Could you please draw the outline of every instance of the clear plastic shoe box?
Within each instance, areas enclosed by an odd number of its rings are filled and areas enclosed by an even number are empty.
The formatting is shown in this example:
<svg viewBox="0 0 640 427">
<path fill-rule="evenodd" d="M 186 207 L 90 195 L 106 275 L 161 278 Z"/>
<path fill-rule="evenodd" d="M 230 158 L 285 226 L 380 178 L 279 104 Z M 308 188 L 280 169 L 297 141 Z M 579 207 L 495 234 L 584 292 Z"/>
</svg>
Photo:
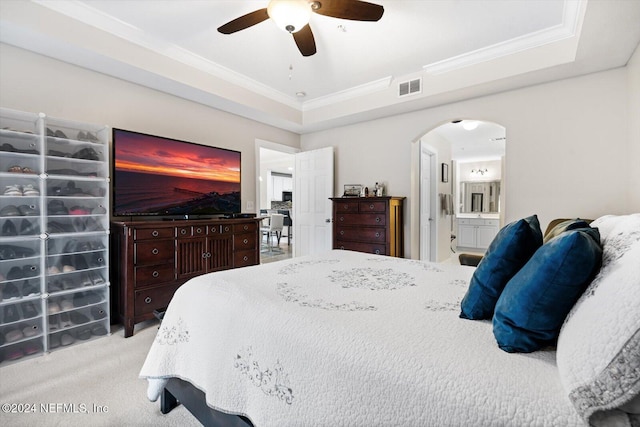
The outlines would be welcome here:
<svg viewBox="0 0 640 427">
<path fill-rule="evenodd" d="M 0 108 L 0 366 L 35 355 L 109 334 L 109 237 L 109 184 L 108 127 L 82 123 Z"/>
</svg>

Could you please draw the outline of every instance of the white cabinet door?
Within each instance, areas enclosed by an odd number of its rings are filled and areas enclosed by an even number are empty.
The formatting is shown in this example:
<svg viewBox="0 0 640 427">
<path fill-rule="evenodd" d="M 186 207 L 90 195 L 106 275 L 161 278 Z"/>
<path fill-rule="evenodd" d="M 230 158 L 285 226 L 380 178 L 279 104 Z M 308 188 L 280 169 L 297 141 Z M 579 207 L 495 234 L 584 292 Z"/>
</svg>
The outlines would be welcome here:
<svg viewBox="0 0 640 427">
<path fill-rule="evenodd" d="M 283 182 L 284 178 L 280 176 L 274 175 L 276 176 L 272 176 L 273 190 L 272 200 L 275 201 L 282 201 Z"/>
<path fill-rule="evenodd" d="M 293 189 L 293 179 L 290 177 L 283 177 L 283 191 L 292 191 Z"/>
<path fill-rule="evenodd" d="M 459 225 L 458 230 L 458 246 L 471 248 L 476 247 L 476 226 L 472 225 Z"/>
<path fill-rule="evenodd" d="M 492 226 L 478 226 L 477 229 L 477 234 L 476 247 L 486 249 L 494 239 L 497 232 L 497 228 Z"/>
</svg>

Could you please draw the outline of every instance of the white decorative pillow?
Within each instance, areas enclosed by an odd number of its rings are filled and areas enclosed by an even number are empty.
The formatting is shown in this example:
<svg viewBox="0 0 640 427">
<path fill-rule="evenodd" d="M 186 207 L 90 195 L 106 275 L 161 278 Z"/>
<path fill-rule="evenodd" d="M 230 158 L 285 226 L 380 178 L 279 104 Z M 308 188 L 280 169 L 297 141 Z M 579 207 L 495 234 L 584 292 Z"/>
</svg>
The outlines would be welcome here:
<svg viewBox="0 0 640 427">
<path fill-rule="evenodd" d="M 603 263 L 599 272 L 565 319 L 557 344 L 557 363 L 561 379 L 571 401 L 585 421 L 593 425 L 612 425 L 631 426 L 640 416 L 629 409 L 640 394 L 640 213 L 621 216 L 607 215 L 596 220 L 590 225 L 599 229 L 603 246 Z"/>
</svg>

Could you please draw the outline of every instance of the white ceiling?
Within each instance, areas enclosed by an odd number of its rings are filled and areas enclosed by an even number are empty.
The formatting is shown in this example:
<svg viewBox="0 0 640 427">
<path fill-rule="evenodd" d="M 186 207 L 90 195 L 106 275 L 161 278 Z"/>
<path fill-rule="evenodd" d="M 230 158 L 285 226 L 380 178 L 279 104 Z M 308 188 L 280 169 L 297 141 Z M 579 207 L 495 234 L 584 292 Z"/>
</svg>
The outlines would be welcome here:
<svg viewBox="0 0 640 427">
<path fill-rule="evenodd" d="M 316 39 L 318 54 L 304 58 L 297 49 L 291 35 L 277 28 L 273 21 L 268 20 L 242 31 L 229 35 L 219 34 L 217 27 L 235 18 L 266 6 L 268 0 L 192 1 L 132 1 L 95 0 L 82 2 L 111 18 L 129 24 L 160 43 L 172 44 L 292 97 L 299 91 L 305 91 L 309 99 L 330 95 L 391 76 L 399 76 L 419 71 L 425 65 L 562 24 L 563 1 L 532 1 L 526 2 L 510 0 L 484 1 L 379 1 L 385 8 L 385 13 L 379 22 L 350 21 L 313 14 L 310 23 Z"/>
<path fill-rule="evenodd" d="M 451 143 L 451 159 L 463 162 L 486 160 L 496 160 L 505 155 L 506 135 L 506 129 L 502 126 L 491 122 L 468 120 L 464 120 L 457 123 L 452 122 L 444 124 L 432 131 Z M 468 130 L 464 128 L 465 122 L 474 122 L 478 125 L 475 129 Z"/>
<path fill-rule="evenodd" d="M 30 2 L 3 0 L 0 9 L 0 37 L 1 41 L 279 127 L 301 133 L 387 116 L 471 97 L 625 65 L 640 40 L 640 0 L 434 0 L 372 0 L 386 9 L 379 22 L 355 22 L 313 14 L 310 24 L 314 32 L 318 54 L 302 58 L 291 37 L 268 20 L 232 35 L 219 34 L 217 27 L 241 15 L 267 6 L 268 0 L 125 0 L 35 0 Z M 422 92 L 399 99 L 398 83 L 414 78 L 422 79 Z M 306 97 L 297 97 L 296 92 L 306 92 Z"/>
</svg>

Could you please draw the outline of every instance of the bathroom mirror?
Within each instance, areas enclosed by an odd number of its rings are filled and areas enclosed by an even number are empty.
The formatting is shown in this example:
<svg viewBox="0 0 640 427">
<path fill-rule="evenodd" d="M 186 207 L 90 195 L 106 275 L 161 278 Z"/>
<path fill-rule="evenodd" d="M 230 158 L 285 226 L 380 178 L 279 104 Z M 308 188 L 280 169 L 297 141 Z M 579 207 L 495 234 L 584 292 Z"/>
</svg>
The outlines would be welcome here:
<svg viewBox="0 0 640 427">
<path fill-rule="evenodd" d="M 500 213 L 500 181 L 488 181 L 484 182 L 472 181 L 461 182 L 460 187 L 459 199 L 460 207 L 460 213 Z"/>
</svg>

